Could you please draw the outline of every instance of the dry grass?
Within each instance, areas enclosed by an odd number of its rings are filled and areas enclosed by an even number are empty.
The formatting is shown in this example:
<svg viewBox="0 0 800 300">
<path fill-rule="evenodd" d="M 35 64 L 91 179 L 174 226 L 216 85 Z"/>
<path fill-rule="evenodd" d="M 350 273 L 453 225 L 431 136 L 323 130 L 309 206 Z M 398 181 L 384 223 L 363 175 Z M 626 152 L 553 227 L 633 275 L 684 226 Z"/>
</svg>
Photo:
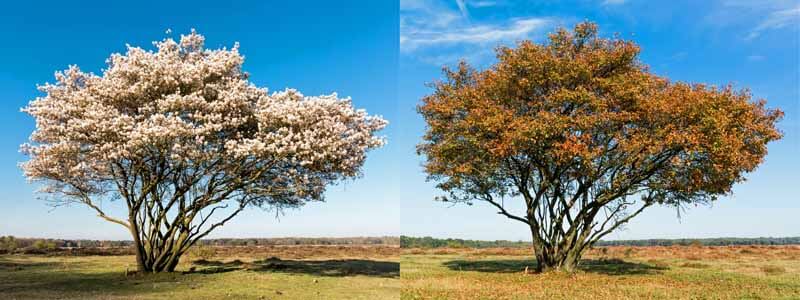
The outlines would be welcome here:
<svg viewBox="0 0 800 300">
<path fill-rule="evenodd" d="M 780 266 L 762 266 L 761 269 L 764 273 L 769 274 L 781 274 L 786 272 L 786 270 L 784 267 Z"/>
<path fill-rule="evenodd" d="M 106 255 L 0 255 L 0 299 L 396 299 L 400 292 L 399 267 L 399 247 L 357 246 L 273 246 L 269 247 L 214 247 L 213 253 L 203 253 L 204 258 L 188 256 L 183 258 L 177 273 L 165 274 L 132 274 L 125 271 L 135 268 L 134 257 L 129 255 L 108 255 L 115 253 L 101 252 Z"/>
<path fill-rule="evenodd" d="M 301 246 L 254 246 L 232 247 L 215 247 L 218 254 L 227 257 L 236 256 L 253 257 L 274 256 L 284 258 L 298 259 L 315 258 L 375 258 L 398 257 L 400 253 L 400 246 L 371 246 L 365 245 L 343 246 L 339 245 L 333 246 L 322 245 L 314 246 L 303 245 Z"/>
<path fill-rule="evenodd" d="M 510 248 L 468 249 L 403 249 L 401 263 L 402 299 L 777 299 L 800 299 L 800 246 L 740 246 L 710 247 L 700 246 L 632 247 L 617 246 L 591 249 L 586 255 L 579 272 L 572 274 L 555 273 L 524 274 L 525 268 L 535 266 L 530 249 Z"/>
</svg>

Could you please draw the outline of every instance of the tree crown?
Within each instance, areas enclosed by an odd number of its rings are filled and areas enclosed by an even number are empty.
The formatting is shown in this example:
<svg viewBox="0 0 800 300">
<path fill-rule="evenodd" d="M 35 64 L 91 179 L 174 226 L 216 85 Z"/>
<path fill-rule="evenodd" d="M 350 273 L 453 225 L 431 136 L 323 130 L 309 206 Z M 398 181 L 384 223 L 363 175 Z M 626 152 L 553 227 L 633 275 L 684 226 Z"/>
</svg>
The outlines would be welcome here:
<svg viewBox="0 0 800 300">
<path fill-rule="evenodd" d="M 550 35 L 548 44 L 538 44 L 523 40 L 515 48 L 501 47 L 497 49 L 497 64 L 486 70 L 478 72 L 462 61 L 456 69 L 444 69 L 445 80 L 432 84 L 434 92 L 424 98 L 418 108 L 429 127 L 417 151 L 427 157 L 425 169 L 440 188 L 449 193 L 445 199 L 467 201 L 487 195 L 518 195 L 532 191 L 544 195 L 585 193 L 600 204 L 631 195 L 645 195 L 648 201 L 673 204 L 710 201 L 730 191 L 733 184 L 743 180 L 743 173 L 753 171 L 767 153 L 767 143 L 782 137 L 775 125 L 782 115 L 780 110 L 766 108 L 764 99 L 753 103 L 748 90 L 737 90 L 730 85 L 722 87 L 676 82 L 652 74 L 638 58 L 640 49 L 635 43 L 617 38 L 607 39 L 599 37 L 596 24 L 586 22 L 577 25 L 572 32 L 562 29 Z"/>
<path fill-rule="evenodd" d="M 137 209 L 135 197 L 152 201 L 193 196 L 198 208 L 232 198 L 249 205 L 296 206 L 308 200 L 320 200 L 326 184 L 358 175 L 367 150 L 383 145 L 384 139 L 373 134 L 388 124 L 384 119 L 353 108 L 349 98 L 339 99 L 336 94 L 308 98 L 293 89 L 272 93 L 251 83 L 242 68 L 244 58 L 239 52 L 238 42 L 232 49 L 209 50 L 204 47 L 204 37 L 193 31 L 178 41 L 168 38 L 155 43 L 156 51 L 129 46 L 125 54 L 112 54 L 102 76 L 82 72 L 76 65 L 55 75 L 58 82 L 38 87 L 45 95 L 34 100 L 24 110 L 36 119 L 36 129 L 22 149 L 31 159 L 21 165 L 27 177 L 44 183 L 43 192 L 55 194 L 62 201 L 75 200 L 93 205 L 91 197 L 123 197 Z"/>
</svg>

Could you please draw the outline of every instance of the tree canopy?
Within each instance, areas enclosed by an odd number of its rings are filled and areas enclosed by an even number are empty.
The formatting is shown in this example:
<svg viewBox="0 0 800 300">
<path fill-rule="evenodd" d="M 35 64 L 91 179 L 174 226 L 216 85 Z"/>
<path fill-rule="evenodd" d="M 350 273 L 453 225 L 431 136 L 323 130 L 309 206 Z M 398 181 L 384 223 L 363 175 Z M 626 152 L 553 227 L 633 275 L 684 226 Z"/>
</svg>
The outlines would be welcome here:
<svg viewBox="0 0 800 300">
<path fill-rule="evenodd" d="M 630 40 L 600 38 L 596 24 L 585 22 L 575 26 L 574 30 L 558 29 L 544 45 L 522 40 L 515 48 L 501 47 L 497 49 L 497 64 L 480 72 L 463 62 L 455 69 L 444 68 L 444 80 L 432 84 L 433 93 L 423 98 L 418 109 L 429 127 L 417 151 L 426 157 L 425 170 L 446 194 L 441 200 L 459 202 L 485 201 L 496 207 L 501 214 L 530 226 L 537 258 L 543 267 L 572 268 L 583 250 L 653 204 L 676 205 L 707 203 L 731 192 L 733 184 L 744 180 L 744 174 L 754 170 L 767 155 L 767 144 L 782 137 L 775 123 L 783 116 L 780 110 L 767 108 L 764 99 L 752 103 L 749 90 L 672 81 L 652 73 L 639 59 L 640 48 Z M 523 200 L 526 208 L 525 215 L 515 215 L 504 206 L 506 198 Z"/>
</svg>

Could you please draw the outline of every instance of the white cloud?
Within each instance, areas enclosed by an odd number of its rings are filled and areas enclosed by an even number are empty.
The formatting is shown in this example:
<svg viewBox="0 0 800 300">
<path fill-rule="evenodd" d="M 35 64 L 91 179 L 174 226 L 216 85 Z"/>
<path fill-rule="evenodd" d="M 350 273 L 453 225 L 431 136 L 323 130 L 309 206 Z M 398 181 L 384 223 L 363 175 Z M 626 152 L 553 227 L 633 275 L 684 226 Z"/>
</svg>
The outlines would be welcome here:
<svg viewBox="0 0 800 300">
<path fill-rule="evenodd" d="M 477 8 L 490 7 L 499 5 L 500 4 L 496 1 L 470 1 L 466 3 L 468 6 Z"/>
<path fill-rule="evenodd" d="M 509 21 L 488 23 L 470 20 L 469 13 L 467 6 L 480 5 L 487 6 L 496 4 L 496 2 L 456 0 L 455 5 L 451 2 L 412 0 L 401 0 L 400 41 L 401 51 L 406 53 L 428 48 L 434 48 L 440 46 L 469 45 L 491 45 L 493 49 L 494 44 L 528 38 L 533 33 L 548 26 L 553 22 L 548 18 L 538 18 L 534 17 L 510 19 Z"/>
<path fill-rule="evenodd" d="M 797 29 L 800 24 L 800 2 L 797 0 L 723 0 L 719 3 L 719 7 L 706 17 L 710 24 L 723 27 L 725 26 L 742 25 L 751 26 L 744 35 L 744 40 L 750 41 L 759 37 L 766 32 L 786 28 L 791 26 Z"/>
<path fill-rule="evenodd" d="M 550 24 L 549 20 L 541 18 L 529 18 L 516 20 L 508 24 L 501 25 L 493 24 L 486 24 L 462 27 L 449 29 L 441 28 L 443 30 L 416 30 L 401 33 L 401 50 L 408 51 L 412 51 L 422 47 L 441 45 L 466 44 L 490 44 L 505 41 L 511 41 L 519 39 L 523 39 L 532 33 Z"/>
<path fill-rule="evenodd" d="M 456 0 L 457 5 L 461 13 L 462 17 L 467 18 L 469 18 L 469 13 L 467 7 L 467 3 L 466 5 L 465 0 Z"/>
<path fill-rule="evenodd" d="M 768 17 L 760 22 L 757 26 L 753 28 L 745 38 L 747 40 L 751 40 L 761 35 L 763 31 L 780 29 L 793 24 L 800 24 L 800 3 L 795 6 L 790 8 L 777 10 L 770 13 Z"/>
<path fill-rule="evenodd" d="M 625 0 L 604 0 L 602 4 L 603 5 L 620 5 L 625 3 L 627 1 Z"/>
</svg>

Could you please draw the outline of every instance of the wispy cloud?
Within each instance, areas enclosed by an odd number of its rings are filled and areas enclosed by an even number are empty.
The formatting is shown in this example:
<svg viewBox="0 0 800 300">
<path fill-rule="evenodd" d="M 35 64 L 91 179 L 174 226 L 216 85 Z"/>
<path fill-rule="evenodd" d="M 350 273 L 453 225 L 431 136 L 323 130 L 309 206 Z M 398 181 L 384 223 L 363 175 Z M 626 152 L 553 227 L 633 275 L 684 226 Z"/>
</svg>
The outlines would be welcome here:
<svg viewBox="0 0 800 300">
<path fill-rule="evenodd" d="M 546 19 L 536 18 L 514 20 L 508 24 L 479 25 L 448 29 L 438 30 L 412 30 L 401 35 L 401 49 L 405 51 L 412 51 L 422 47 L 442 45 L 465 44 L 491 44 L 503 41 L 509 41 L 524 38 L 533 32 L 548 25 L 550 21 Z"/>
<path fill-rule="evenodd" d="M 499 5 L 494 1 L 479 1 L 457 0 L 453 2 L 410 0 L 401 0 L 400 41 L 401 52 L 408 54 L 414 52 L 435 50 L 436 48 L 473 47 L 479 46 L 483 49 L 492 49 L 496 45 L 503 42 L 509 42 L 529 38 L 533 34 L 552 25 L 552 19 L 535 17 L 512 18 L 502 22 L 484 22 L 470 19 L 469 7 L 485 7 Z M 434 53 L 430 57 L 451 57 L 453 53 Z"/>
<path fill-rule="evenodd" d="M 720 26 L 725 26 L 737 24 L 746 24 L 750 27 L 744 34 L 743 39 L 747 41 L 753 40 L 761 36 L 768 31 L 772 31 L 790 27 L 800 28 L 800 3 L 796 0 L 722 0 L 718 8 L 710 14 L 707 18 L 711 23 Z"/>
<path fill-rule="evenodd" d="M 469 14 L 467 6 L 465 2 L 465 0 L 456 0 L 457 5 L 461 13 L 462 17 L 467 18 L 469 18 Z"/>
<path fill-rule="evenodd" d="M 604 0 L 602 3 L 602 5 L 620 5 L 626 3 L 626 0 Z"/>
<path fill-rule="evenodd" d="M 487 7 L 497 6 L 501 4 L 501 2 L 495 1 L 470 1 L 466 4 L 470 7 L 480 8 Z"/>
<path fill-rule="evenodd" d="M 765 19 L 749 32 L 745 40 L 751 40 L 760 36 L 765 31 L 783 28 L 793 24 L 800 24 L 800 3 L 795 6 L 790 8 L 774 11 Z"/>
</svg>

